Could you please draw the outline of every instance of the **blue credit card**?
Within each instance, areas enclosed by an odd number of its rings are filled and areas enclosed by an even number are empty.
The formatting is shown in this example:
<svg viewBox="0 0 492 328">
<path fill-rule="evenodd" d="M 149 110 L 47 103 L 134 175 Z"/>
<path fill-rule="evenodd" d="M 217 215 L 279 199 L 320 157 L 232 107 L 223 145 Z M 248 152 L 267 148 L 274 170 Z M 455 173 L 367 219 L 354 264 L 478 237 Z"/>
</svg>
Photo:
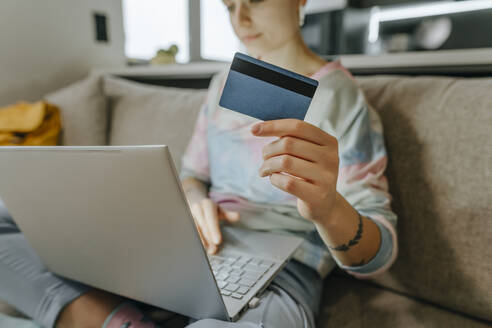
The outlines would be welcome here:
<svg viewBox="0 0 492 328">
<path fill-rule="evenodd" d="M 233 60 L 219 103 L 220 106 L 264 121 L 289 118 L 304 119 L 318 85 L 318 81 L 240 53 L 236 53 Z"/>
</svg>

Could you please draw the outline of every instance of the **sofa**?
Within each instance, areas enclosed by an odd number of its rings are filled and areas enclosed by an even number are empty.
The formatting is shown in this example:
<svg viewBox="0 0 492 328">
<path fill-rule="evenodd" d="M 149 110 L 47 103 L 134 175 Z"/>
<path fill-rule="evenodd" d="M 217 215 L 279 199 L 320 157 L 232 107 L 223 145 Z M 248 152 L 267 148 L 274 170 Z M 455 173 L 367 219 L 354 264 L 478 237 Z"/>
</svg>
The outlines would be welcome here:
<svg viewBox="0 0 492 328">
<path fill-rule="evenodd" d="M 393 200 L 392 207 L 398 215 L 399 251 L 398 259 L 389 271 L 372 280 L 358 280 L 338 270 L 326 278 L 318 323 L 318 327 L 490 327 L 492 320 L 492 78 L 462 78 L 427 76 L 375 76 L 356 77 L 368 101 L 379 113 L 382 119 L 389 158 L 387 174 Z M 45 97 L 62 109 L 63 131 L 60 142 L 65 145 L 95 145 L 168 144 L 179 169 L 181 156 L 191 135 L 198 110 L 206 95 L 206 90 L 154 86 L 135 82 L 107 74 L 91 76 Z M 5 303 L 1 302 L 0 312 L 21 315 Z"/>
</svg>

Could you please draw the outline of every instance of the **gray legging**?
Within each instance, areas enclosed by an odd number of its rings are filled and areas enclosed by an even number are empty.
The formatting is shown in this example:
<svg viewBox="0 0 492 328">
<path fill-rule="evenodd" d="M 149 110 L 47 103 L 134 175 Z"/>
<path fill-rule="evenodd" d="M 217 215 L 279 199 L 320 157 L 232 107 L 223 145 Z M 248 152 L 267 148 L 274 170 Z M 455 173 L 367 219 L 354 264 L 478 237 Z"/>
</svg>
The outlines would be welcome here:
<svg viewBox="0 0 492 328">
<path fill-rule="evenodd" d="M 3 207 L 0 199 L 0 299 L 4 300 L 43 326 L 52 328 L 59 313 L 64 306 L 91 288 L 58 276 L 47 270 Z M 308 267 L 296 261 L 291 261 L 276 277 L 263 295 L 259 306 L 248 310 L 236 323 L 224 322 L 212 319 L 205 319 L 193 322 L 188 326 L 193 328 L 220 327 L 242 328 L 251 327 L 315 327 L 315 318 L 318 312 L 322 286 L 322 280 L 316 272 Z"/>
</svg>

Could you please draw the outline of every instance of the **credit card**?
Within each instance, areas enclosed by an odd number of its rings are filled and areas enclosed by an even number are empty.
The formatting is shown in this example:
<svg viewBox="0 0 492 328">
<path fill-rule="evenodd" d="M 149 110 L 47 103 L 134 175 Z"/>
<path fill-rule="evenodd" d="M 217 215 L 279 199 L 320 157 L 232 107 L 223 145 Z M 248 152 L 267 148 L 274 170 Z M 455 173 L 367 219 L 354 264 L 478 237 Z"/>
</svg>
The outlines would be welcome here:
<svg viewBox="0 0 492 328">
<path fill-rule="evenodd" d="M 318 85 L 318 81 L 257 59 L 241 53 L 237 52 L 234 57 L 219 103 L 220 106 L 264 121 L 289 118 L 304 120 L 305 116 Z"/>
</svg>

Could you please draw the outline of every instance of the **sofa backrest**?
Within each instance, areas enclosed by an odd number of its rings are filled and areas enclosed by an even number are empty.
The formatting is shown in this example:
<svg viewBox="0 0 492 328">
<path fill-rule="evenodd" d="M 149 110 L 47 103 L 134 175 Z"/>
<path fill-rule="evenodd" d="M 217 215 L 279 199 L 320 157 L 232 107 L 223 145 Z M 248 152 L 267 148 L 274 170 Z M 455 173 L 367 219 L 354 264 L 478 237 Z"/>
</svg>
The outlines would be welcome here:
<svg viewBox="0 0 492 328">
<path fill-rule="evenodd" d="M 376 280 L 377 284 L 475 316 L 492 320 L 492 111 L 492 79 L 467 79 L 424 77 L 411 78 L 407 77 L 372 76 L 358 78 L 358 82 L 364 91 L 368 100 L 377 110 L 382 118 L 389 157 L 387 173 L 391 192 L 394 198 L 393 208 L 399 217 L 398 225 L 400 250 L 398 259 L 392 269 Z"/>
</svg>

